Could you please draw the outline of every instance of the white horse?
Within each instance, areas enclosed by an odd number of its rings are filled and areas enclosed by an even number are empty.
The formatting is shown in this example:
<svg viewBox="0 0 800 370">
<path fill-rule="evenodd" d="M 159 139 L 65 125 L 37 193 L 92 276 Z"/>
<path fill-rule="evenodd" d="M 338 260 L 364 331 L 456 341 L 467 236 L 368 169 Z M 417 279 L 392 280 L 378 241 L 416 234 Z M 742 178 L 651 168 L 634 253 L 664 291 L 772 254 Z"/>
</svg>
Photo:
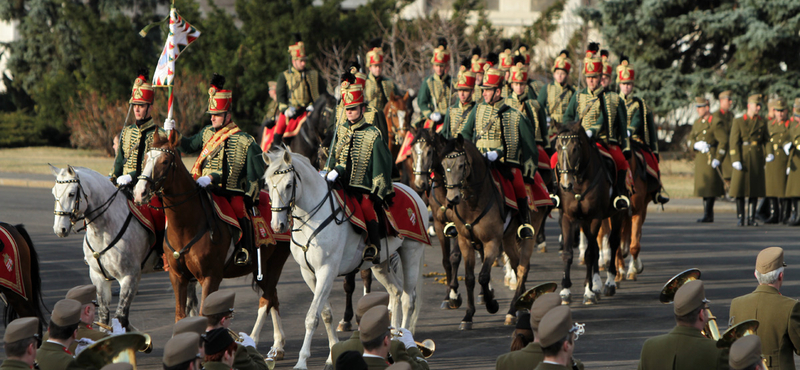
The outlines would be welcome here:
<svg viewBox="0 0 800 370">
<path fill-rule="evenodd" d="M 88 168 L 78 167 L 57 168 L 51 165 L 51 169 L 57 180 L 52 190 L 55 201 L 53 230 L 58 237 L 67 237 L 75 227 L 85 224 L 86 233 L 83 242 L 84 258 L 90 268 L 89 273 L 92 283 L 97 287 L 98 321 L 104 324 L 109 324 L 109 307 L 111 299 L 111 280 L 118 280 L 120 287 L 119 301 L 115 314 L 122 326 L 135 331 L 128 318 L 129 310 L 138 288 L 142 273 L 155 272 L 156 260 L 161 257 L 157 251 L 150 251 L 150 246 L 153 242 L 151 234 L 134 217 L 128 206 L 126 197 L 103 175 Z M 197 299 L 194 290 L 195 284 L 191 284 L 188 302 L 190 314 L 197 315 Z"/>
<path fill-rule="evenodd" d="M 331 309 L 328 299 L 335 277 L 344 275 L 354 270 L 372 268 L 373 273 L 390 294 L 390 307 L 393 327 L 405 327 L 413 333 L 420 310 L 422 289 L 418 289 L 421 275 L 424 253 L 424 244 L 408 238 L 387 237 L 381 251 L 382 256 L 391 255 L 378 265 L 360 261 L 364 245 L 363 236 L 352 229 L 343 215 L 326 182 L 311 165 L 308 159 L 300 155 L 291 153 L 284 148 L 276 148 L 262 156 L 268 165 L 265 175 L 273 210 L 271 226 L 275 232 L 283 233 L 293 226 L 291 252 L 301 269 L 302 276 L 314 295 L 305 320 L 305 337 L 295 369 L 307 369 L 307 360 L 310 356 L 311 339 L 318 325 L 321 313 L 331 347 L 339 341 L 333 329 Z M 426 230 L 428 226 L 428 215 L 423 200 L 406 185 L 396 184 L 412 195 L 420 210 L 424 211 L 421 218 Z M 397 261 L 398 256 L 402 267 L 398 270 Z M 329 354 L 327 365 L 332 362 Z"/>
</svg>

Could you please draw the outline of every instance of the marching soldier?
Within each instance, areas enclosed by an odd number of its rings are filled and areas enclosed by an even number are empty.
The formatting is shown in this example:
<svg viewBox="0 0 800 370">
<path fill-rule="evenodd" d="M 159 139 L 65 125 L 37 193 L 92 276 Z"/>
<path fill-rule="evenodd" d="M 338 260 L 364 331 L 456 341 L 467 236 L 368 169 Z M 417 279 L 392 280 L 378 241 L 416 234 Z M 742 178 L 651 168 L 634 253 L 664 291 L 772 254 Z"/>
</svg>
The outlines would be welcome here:
<svg viewBox="0 0 800 370">
<path fill-rule="evenodd" d="M 524 181 L 533 181 L 537 167 L 538 154 L 535 148 L 535 133 L 530 121 L 518 111 L 506 105 L 501 95 L 501 90 L 504 83 L 501 70 L 493 68 L 487 68 L 482 83 L 484 102 L 476 106 L 470 114 L 461 131 L 461 135 L 467 140 L 472 141 L 481 152 L 494 166 L 503 165 L 509 166 L 513 177 L 513 185 L 519 211 L 520 225 L 517 231 L 517 236 L 521 239 L 530 239 L 534 237 L 534 230 L 530 223 L 530 210 Z M 491 171 L 499 171 L 496 167 Z"/>
<path fill-rule="evenodd" d="M 369 241 L 365 247 L 362 257 L 364 261 L 380 264 L 380 240 L 378 214 L 377 210 L 382 208 L 385 201 L 394 194 L 391 178 L 392 166 L 391 154 L 385 141 L 381 139 L 381 133 L 376 127 L 368 123 L 365 118 L 363 87 L 355 84 L 355 77 L 347 71 L 342 77 L 341 93 L 346 119 L 337 124 L 335 141 L 331 145 L 332 149 L 324 170 L 326 178 L 329 182 L 335 182 L 341 174 L 345 192 L 356 197 L 364 214 Z"/>
<path fill-rule="evenodd" d="M 269 131 L 273 129 L 279 117 L 279 107 L 277 99 L 277 81 L 269 81 L 268 84 L 270 98 L 265 109 L 265 115 L 262 121 L 260 136 L 259 141 L 262 151 L 268 151 L 269 147 L 265 147 L 267 138 L 269 134 Z"/>
<path fill-rule="evenodd" d="M 730 134 L 734 117 L 731 107 L 733 101 L 732 98 L 732 92 L 728 90 L 722 92 L 718 95 L 719 105 L 719 110 L 712 115 L 712 121 L 718 124 L 724 133 L 724 137 L 719 139 L 725 139 L 719 141 L 718 148 L 719 153 L 724 151 L 724 157 L 721 161 L 720 167 L 722 172 L 723 181 L 729 186 L 732 173 L 731 159 L 728 145 L 728 141 Z"/>
<path fill-rule="evenodd" d="M 0 366 L 0 370 L 29 370 L 35 368 L 39 336 L 38 332 L 39 328 L 39 319 L 35 317 L 25 317 L 16 319 L 7 325 L 3 338 L 4 344 L 4 350 L 7 357 Z"/>
<path fill-rule="evenodd" d="M 602 67 L 601 84 L 606 90 L 610 91 L 614 91 L 611 86 L 612 81 L 612 77 L 614 73 L 614 69 L 613 66 L 609 60 L 609 51 L 604 49 L 600 51 L 602 63 Z"/>
<path fill-rule="evenodd" d="M 584 61 L 584 73 L 588 87 L 573 95 L 563 117 L 563 122 L 567 123 L 577 121 L 585 128 L 587 136 L 605 148 L 612 157 L 615 163 L 617 172 L 614 188 L 613 204 L 616 209 L 623 210 L 630 207 L 630 201 L 627 180 L 629 169 L 629 165 L 625 157 L 629 151 L 626 125 L 627 119 L 625 105 L 619 95 L 603 88 L 600 82 L 603 67 L 601 59 L 597 55 L 599 44 L 590 42 Z"/>
<path fill-rule="evenodd" d="M 557 126 L 563 122 L 563 115 L 575 91 L 574 87 L 567 83 L 568 76 L 571 68 L 572 62 L 569 58 L 569 52 L 563 49 L 556 58 L 552 68 L 554 81 L 543 87 L 538 95 L 538 102 L 544 109 L 545 114 L 548 127 L 548 141 L 557 134 Z M 553 150 L 551 145 L 548 154 L 552 155 Z"/>
<path fill-rule="evenodd" d="M 714 222 L 714 214 L 713 209 L 716 197 L 724 196 L 723 182 L 716 170 L 727 152 L 718 149 L 719 142 L 727 142 L 724 131 L 721 125 L 717 123 L 709 113 L 709 101 L 703 97 L 696 97 L 695 104 L 699 118 L 695 121 L 688 139 L 693 144 L 693 148 L 696 152 L 694 161 L 695 165 L 694 178 L 695 195 L 703 198 L 704 214 L 697 222 L 704 223 Z"/>
<path fill-rule="evenodd" d="M 36 356 L 36 360 L 41 369 L 53 370 L 77 369 L 78 367 L 72 352 L 68 349 L 76 339 L 78 326 L 80 322 L 81 310 L 81 304 L 75 300 L 65 299 L 56 303 L 53 310 L 48 328 L 49 339 L 38 349 Z"/>
<path fill-rule="evenodd" d="M 763 367 L 763 361 L 761 349 L 762 344 L 758 335 L 747 335 L 735 341 L 730 349 L 729 360 L 729 365 L 732 370 L 768 370 Z"/>
<path fill-rule="evenodd" d="M 423 128 L 435 127 L 438 132 L 439 131 L 450 103 L 452 84 L 451 78 L 448 73 L 450 57 L 450 53 L 447 49 L 447 41 L 443 38 L 439 38 L 437 47 L 434 51 L 431 59 L 433 74 L 428 76 L 422 81 L 417 101 L 424 123 Z"/>
<path fill-rule="evenodd" d="M 483 77 L 484 67 L 487 63 L 487 59 L 481 56 L 481 47 L 476 47 L 472 49 L 471 66 L 470 70 L 474 75 L 475 81 L 482 81 Z M 475 84 L 475 85 L 472 97 L 472 101 L 478 102 L 482 100 L 482 91 L 479 84 Z"/>
<path fill-rule="evenodd" d="M 737 206 L 738 226 L 758 226 L 755 218 L 757 198 L 765 196 L 765 183 L 764 170 L 765 162 L 772 162 L 775 158 L 775 154 L 764 154 L 764 147 L 767 143 L 769 134 L 764 119 L 759 115 L 761 95 L 752 95 L 748 98 L 747 113 L 742 117 L 737 118 L 733 121 L 729 144 L 733 170 L 730 195 L 736 198 Z M 745 211 L 745 197 L 750 198 Z"/>
<path fill-rule="evenodd" d="M 189 332 L 180 334 L 173 337 L 166 343 L 162 360 L 163 368 L 171 370 L 201 370 L 201 364 L 204 359 L 199 347 L 203 341 L 198 334 Z"/>
<path fill-rule="evenodd" d="M 639 370 L 678 369 L 686 370 L 697 369 L 728 369 L 728 355 L 727 350 L 717 348 L 715 341 L 702 335 L 702 331 L 708 319 L 705 308 L 708 301 L 705 297 L 703 282 L 699 280 L 693 280 L 686 283 L 677 290 L 674 299 L 674 310 L 676 325 L 670 333 L 662 335 L 646 340 L 643 346 L 638 367 Z"/>
<path fill-rule="evenodd" d="M 660 169 L 658 165 L 660 158 L 658 148 L 658 139 L 653 117 L 643 99 L 635 96 L 633 92 L 634 88 L 635 70 L 626 57 L 623 55 L 620 59 L 620 64 L 617 68 L 617 77 L 620 90 L 620 96 L 625 104 L 627 112 L 627 128 L 629 137 L 639 146 L 639 148 L 645 151 L 655 159 L 652 163 L 660 181 Z M 664 204 L 668 202 L 670 198 L 663 196 L 661 192 L 663 185 L 658 191 L 654 198 L 654 203 L 659 204 Z"/>
<path fill-rule="evenodd" d="M 180 150 L 185 153 L 201 152 L 191 170 L 191 174 L 200 187 L 208 188 L 228 201 L 237 217 L 242 233 L 234 261 L 235 265 L 242 266 L 251 264 L 251 256 L 254 249 L 253 229 L 249 213 L 257 203 L 261 188 L 265 165 L 261 156 L 262 152 L 252 136 L 241 130 L 232 120 L 232 91 L 224 89 L 225 78 L 214 73 L 209 91 L 209 104 L 207 112 L 210 116 L 211 125 L 206 126 L 198 133 L 191 137 L 182 137 L 176 132 L 180 139 Z M 174 130 L 174 120 L 166 120 L 165 130 Z"/>
<path fill-rule="evenodd" d="M 572 359 L 577 339 L 582 334 L 583 326 L 579 324 L 574 323 L 572 319 L 571 309 L 567 306 L 560 306 L 550 310 L 547 314 L 545 314 L 539 327 L 539 332 L 540 336 L 539 341 L 542 348 L 543 357 L 543 361 L 534 368 L 536 370 L 566 370 L 576 367 Z"/>
<path fill-rule="evenodd" d="M 791 140 L 789 132 L 790 128 L 790 123 L 786 103 L 782 98 L 778 98 L 770 102 L 773 110 L 773 118 L 767 125 L 769 141 L 766 146 L 767 160 L 772 156 L 773 160 L 766 163 L 765 170 L 765 185 L 766 189 L 764 202 L 765 207 L 769 203 L 769 217 L 763 222 L 766 224 L 774 224 L 779 222 L 781 218 L 786 218 L 781 216 L 788 207 L 789 200 L 784 198 L 786 187 L 786 181 L 787 177 L 786 170 L 788 159 L 788 154 L 782 149 L 787 144 L 791 144 Z"/>
<path fill-rule="evenodd" d="M 800 225 L 800 217 L 798 217 L 798 208 L 800 205 L 800 98 L 796 98 L 794 102 L 793 111 L 793 116 L 790 121 L 789 143 L 785 144 L 783 148 L 788 157 L 786 172 L 788 176 L 786 185 L 785 198 L 791 199 L 791 217 L 787 217 L 789 226 L 796 226 Z"/>
<path fill-rule="evenodd" d="M 445 118 L 445 122 L 441 134 L 448 139 L 453 139 L 461 130 L 469 115 L 477 103 L 472 98 L 473 89 L 476 81 L 476 75 L 470 70 L 471 66 L 470 60 L 464 59 L 458 73 L 457 82 L 455 88 L 459 101 L 455 104 L 451 106 Z"/>
<path fill-rule="evenodd" d="M 313 108 L 313 102 L 327 90 L 324 79 L 319 75 L 318 71 L 306 68 L 307 58 L 304 45 L 299 34 L 295 34 L 296 43 L 289 46 L 288 51 L 291 56 L 291 68 L 281 73 L 278 78 L 276 91 L 278 104 L 279 116 L 273 131 L 263 146 L 269 148 L 274 143 L 281 143 L 287 127 L 293 127 L 298 126 L 304 122 L 307 115 Z"/>
<path fill-rule="evenodd" d="M 369 50 L 366 57 L 369 70 L 369 74 L 365 84 L 365 94 L 368 105 L 378 111 L 383 112 L 385 106 L 394 96 L 399 95 L 397 88 L 392 80 L 383 76 L 383 69 L 384 53 L 382 49 L 382 38 L 377 38 L 370 41 L 369 46 Z"/>
<path fill-rule="evenodd" d="M 511 91 L 509 80 L 509 74 L 510 68 L 514 65 L 513 62 L 514 55 L 512 49 L 512 41 L 508 39 L 502 39 L 502 46 L 503 50 L 498 57 L 499 61 L 499 65 L 496 66 L 496 68 L 503 72 L 503 81 L 501 91 L 501 96 L 505 98 L 510 95 Z"/>
<path fill-rule="evenodd" d="M 733 299 L 730 308 L 730 324 L 734 325 L 746 320 L 754 319 L 759 321 L 758 335 L 762 341 L 761 350 L 766 360 L 767 365 L 770 370 L 789 369 L 795 369 L 793 353 L 800 353 L 800 302 L 794 299 L 782 295 L 780 291 L 785 277 L 784 272 L 785 268 L 783 248 L 771 247 L 763 250 L 757 255 L 756 263 L 755 276 L 759 284 L 753 292 Z"/>
<path fill-rule="evenodd" d="M 219 290 L 208 295 L 203 302 L 201 314 L 208 319 L 207 334 L 216 329 L 220 329 L 224 330 L 226 335 L 230 336 L 228 332 L 234 315 L 234 310 L 235 292 L 228 290 Z M 263 356 L 256 349 L 256 345 L 253 339 L 241 331 L 239 335 L 243 340 L 241 344 L 236 344 L 233 367 L 239 370 L 266 370 L 268 368 Z M 206 356 L 212 355 L 218 352 L 209 351 L 209 344 L 206 340 L 205 351 Z"/>
</svg>

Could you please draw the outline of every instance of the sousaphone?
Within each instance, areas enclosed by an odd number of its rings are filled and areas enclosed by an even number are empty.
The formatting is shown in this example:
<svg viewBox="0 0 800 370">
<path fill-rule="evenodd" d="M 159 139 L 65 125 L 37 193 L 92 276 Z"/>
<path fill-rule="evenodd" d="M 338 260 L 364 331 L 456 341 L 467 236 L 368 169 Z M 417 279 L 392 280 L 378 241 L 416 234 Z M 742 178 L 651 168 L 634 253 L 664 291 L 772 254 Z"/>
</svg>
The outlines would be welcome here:
<svg viewBox="0 0 800 370">
<path fill-rule="evenodd" d="M 676 275 L 665 284 L 660 294 L 660 301 L 665 304 L 673 303 L 674 297 L 679 288 L 688 282 L 700 279 L 701 273 L 699 269 L 693 268 L 684 271 Z M 708 320 L 702 333 L 707 337 L 717 341 L 720 339 L 719 329 L 716 321 L 716 317 L 712 314 L 709 308 L 705 306 L 706 315 Z"/>
<path fill-rule="evenodd" d="M 524 310 L 530 310 L 535 300 L 542 295 L 546 293 L 551 293 L 556 291 L 558 287 L 558 284 L 554 282 L 548 282 L 546 283 L 540 284 L 529 289 L 520 295 L 514 303 L 515 309 L 519 311 Z"/>
<path fill-rule="evenodd" d="M 135 355 L 137 351 L 145 349 L 151 341 L 148 334 L 133 332 L 107 337 L 99 340 L 89 346 L 76 357 L 77 364 L 83 369 L 98 370 L 104 366 L 113 363 L 130 363 L 134 370 L 137 368 Z"/>
</svg>

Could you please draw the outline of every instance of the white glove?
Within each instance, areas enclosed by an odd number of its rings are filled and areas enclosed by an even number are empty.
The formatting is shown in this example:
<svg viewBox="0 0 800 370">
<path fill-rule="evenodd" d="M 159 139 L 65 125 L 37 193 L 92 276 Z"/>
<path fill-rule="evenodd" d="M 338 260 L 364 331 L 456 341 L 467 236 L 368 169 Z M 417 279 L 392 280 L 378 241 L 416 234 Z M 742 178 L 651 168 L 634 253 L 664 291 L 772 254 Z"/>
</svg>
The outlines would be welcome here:
<svg viewBox="0 0 800 370">
<path fill-rule="evenodd" d="M 708 143 L 704 141 L 699 141 L 694 144 L 694 149 L 701 152 L 702 153 L 706 153 L 709 151 L 710 147 Z"/>
<path fill-rule="evenodd" d="M 435 122 L 439 122 L 440 121 L 442 117 L 441 113 L 435 112 L 434 112 L 430 114 L 430 119 Z"/>
<path fill-rule="evenodd" d="M 296 112 L 296 108 L 294 107 L 289 107 L 284 111 L 284 115 L 288 118 L 292 118 L 295 116 Z"/>
<path fill-rule="evenodd" d="M 767 163 L 768 162 L 772 162 L 775 158 L 774 154 L 768 154 L 765 159 Z"/>
<path fill-rule="evenodd" d="M 126 329 L 122 327 L 118 319 L 114 317 L 111 321 L 112 330 L 110 334 L 112 336 L 114 336 L 126 333 Z"/>
<path fill-rule="evenodd" d="M 196 181 L 199 186 L 203 188 L 204 188 L 210 185 L 212 181 L 212 178 L 209 176 L 201 176 L 203 177 L 199 177 Z"/>
<path fill-rule="evenodd" d="M 741 162 L 737 161 L 732 163 L 732 167 L 737 170 L 742 171 L 743 168 Z"/>
<path fill-rule="evenodd" d="M 717 159 L 713 159 L 711 163 L 712 168 L 716 168 L 720 165 L 720 161 Z"/>
<path fill-rule="evenodd" d="M 589 130 L 587 130 L 586 133 L 587 137 L 590 138 L 593 136 L 593 131 Z"/>
<path fill-rule="evenodd" d="M 121 186 L 122 185 L 126 185 L 132 182 L 132 178 L 128 173 L 117 178 L 116 183 Z"/>
<path fill-rule="evenodd" d="M 786 170 L 786 175 L 788 176 L 790 173 L 791 170 L 788 166 Z"/>
<path fill-rule="evenodd" d="M 239 335 L 240 336 L 242 340 L 241 344 L 246 347 L 251 347 L 256 348 L 256 344 L 252 338 L 247 334 L 243 332 L 240 332 Z"/>
<path fill-rule="evenodd" d="M 495 151 L 491 151 L 484 154 L 484 155 L 490 162 L 494 162 L 498 157 L 498 153 Z"/>
<path fill-rule="evenodd" d="M 324 178 L 326 178 L 326 177 L 328 173 L 329 172 L 325 170 L 321 170 L 320 172 L 319 170 L 319 175 Z"/>
<path fill-rule="evenodd" d="M 313 105 L 310 105 L 306 107 L 306 111 L 310 113 L 314 111 L 314 109 Z"/>
<path fill-rule="evenodd" d="M 412 335 L 410 331 L 404 328 L 399 328 L 399 330 L 402 334 L 403 335 L 398 338 L 399 341 L 405 345 L 406 349 L 409 349 L 413 347 L 416 347 L 416 344 Z"/>
<path fill-rule="evenodd" d="M 80 338 L 75 341 L 77 344 L 75 351 L 75 356 L 79 355 L 81 352 L 89 346 L 95 343 L 96 342 L 88 338 Z"/>
<path fill-rule="evenodd" d="M 170 131 L 175 129 L 175 120 L 173 119 L 166 119 L 164 122 L 164 130 Z"/>
<path fill-rule="evenodd" d="M 627 130 L 627 136 L 629 137 L 633 136 L 631 134 L 631 130 Z"/>
<path fill-rule="evenodd" d="M 784 143 L 783 149 L 787 156 L 790 154 L 791 146 L 792 148 L 792 143 L 790 142 L 785 144 Z"/>
<path fill-rule="evenodd" d="M 327 181 L 332 182 L 334 182 L 338 177 L 338 172 L 335 170 L 333 170 L 327 174 L 326 177 Z"/>
</svg>

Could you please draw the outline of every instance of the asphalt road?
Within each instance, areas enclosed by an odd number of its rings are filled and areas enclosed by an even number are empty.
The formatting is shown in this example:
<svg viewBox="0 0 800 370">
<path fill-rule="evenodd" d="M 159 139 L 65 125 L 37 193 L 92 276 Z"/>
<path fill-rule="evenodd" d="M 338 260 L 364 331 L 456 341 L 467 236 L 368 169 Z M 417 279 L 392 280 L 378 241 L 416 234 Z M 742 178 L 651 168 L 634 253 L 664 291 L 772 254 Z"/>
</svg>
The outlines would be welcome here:
<svg viewBox="0 0 800 370">
<path fill-rule="evenodd" d="M 583 361 L 587 368 L 614 368 L 635 369 L 644 339 L 670 331 L 674 323 L 671 305 L 662 305 L 658 300 L 658 293 L 665 282 L 676 273 L 692 267 L 701 269 L 712 311 L 716 314 L 721 328 L 727 327 L 729 305 L 732 298 L 750 292 L 756 284 L 753 275 L 755 256 L 760 249 L 770 246 L 786 247 L 787 278 L 782 294 L 794 297 L 800 296 L 800 284 L 792 271 L 800 262 L 800 252 L 796 247 L 797 229 L 779 226 L 736 228 L 733 214 L 718 214 L 716 224 L 695 224 L 695 213 L 653 213 L 649 215 L 644 232 L 642 256 L 646 269 L 637 282 L 623 282 L 616 296 L 602 299 L 596 306 L 582 306 L 579 301 L 585 269 L 581 266 L 572 267 L 573 294 L 578 302 L 572 304 L 574 320 L 586 323 L 586 333 L 576 344 L 575 357 Z M 504 327 L 504 313 L 510 303 L 512 292 L 503 286 L 502 270 L 494 267 L 491 278 L 502 310 L 493 316 L 479 306 L 472 331 L 460 332 L 458 328 L 466 303 L 460 310 L 446 311 L 438 309 L 446 288 L 429 278 L 424 279 L 424 304 L 415 339 L 433 338 L 437 346 L 436 354 L 428 360 L 432 369 L 492 369 L 497 355 L 507 352 L 513 327 Z M 45 302 L 50 309 L 73 286 L 90 283 L 87 266 L 82 262 L 81 237 L 76 234 L 62 240 L 53 234 L 53 199 L 49 189 L 0 187 L 0 221 L 25 224 L 40 254 Z M 169 337 L 174 319 L 173 296 L 167 273 L 145 275 L 131 310 L 131 323 L 152 335 L 156 348 L 151 354 L 138 356 L 140 368 L 160 370 L 163 345 Z M 278 363 L 277 368 L 291 368 L 296 361 L 304 330 L 303 320 L 312 296 L 302 279 L 296 263 L 290 256 L 279 285 L 279 295 L 287 340 L 285 360 Z M 560 281 L 561 265 L 556 242 L 559 230 L 551 219 L 546 228 L 550 252 L 533 256 L 529 286 L 548 281 Z M 240 278 L 223 282 L 223 288 L 237 290 L 236 316 L 232 329 L 249 333 L 255 320 L 258 296 L 250 289 L 249 279 Z M 321 369 L 327 356 L 327 342 L 324 329 L 321 324 L 314 337 L 309 369 Z M 440 248 L 436 246 L 426 249 L 424 272 L 442 272 Z M 340 277 L 331 296 L 336 322 L 340 319 L 345 306 Z M 265 327 L 258 349 L 265 354 L 271 345 L 272 331 L 270 322 Z M 340 338 L 345 339 L 351 334 L 341 333 Z M 460 292 L 466 297 L 463 284 Z"/>
</svg>

